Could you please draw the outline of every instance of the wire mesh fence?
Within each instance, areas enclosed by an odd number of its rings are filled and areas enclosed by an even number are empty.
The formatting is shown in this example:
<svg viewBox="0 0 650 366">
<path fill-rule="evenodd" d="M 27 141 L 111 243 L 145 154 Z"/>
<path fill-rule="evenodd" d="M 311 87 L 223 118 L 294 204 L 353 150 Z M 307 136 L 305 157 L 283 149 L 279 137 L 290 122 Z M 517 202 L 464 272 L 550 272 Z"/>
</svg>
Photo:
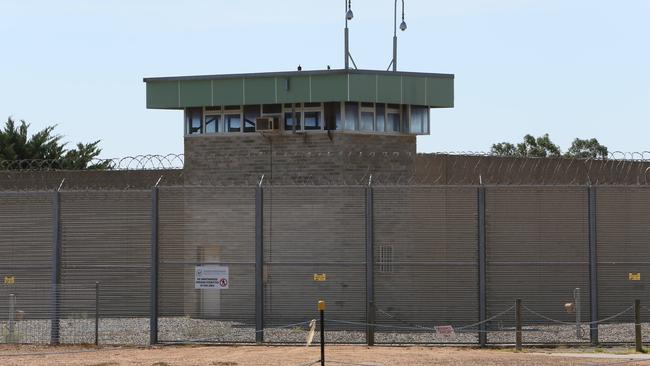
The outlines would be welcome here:
<svg viewBox="0 0 650 366">
<path fill-rule="evenodd" d="M 634 300 L 639 298 L 644 306 L 640 315 L 643 332 L 650 330 L 650 298 L 646 289 L 650 216 L 646 211 L 650 190 L 642 186 L 263 186 L 188 186 L 156 187 L 151 190 L 77 190 L 46 192 L 0 192 L 0 276 L 0 343 L 95 343 L 105 344 L 194 343 L 305 343 L 310 337 L 319 342 L 316 302 L 326 301 L 326 340 L 335 343 L 411 344 L 512 344 L 520 324 L 524 344 L 634 343 Z M 514 299 L 521 299 L 522 307 L 516 308 Z"/>
</svg>

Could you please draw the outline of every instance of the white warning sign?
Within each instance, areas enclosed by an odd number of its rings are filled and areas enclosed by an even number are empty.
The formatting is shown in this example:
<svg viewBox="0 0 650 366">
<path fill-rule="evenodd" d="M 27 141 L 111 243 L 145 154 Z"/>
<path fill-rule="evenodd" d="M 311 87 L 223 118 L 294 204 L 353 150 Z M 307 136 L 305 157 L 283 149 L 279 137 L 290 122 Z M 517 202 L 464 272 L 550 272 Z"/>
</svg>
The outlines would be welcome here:
<svg viewBox="0 0 650 366">
<path fill-rule="evenodd" d="M 212 289 L 217 290 L 229 288 L 229 271 L 227 266 L 213 265 L 201 265 L 195 267 L 195 289 Z"/>
</svg>

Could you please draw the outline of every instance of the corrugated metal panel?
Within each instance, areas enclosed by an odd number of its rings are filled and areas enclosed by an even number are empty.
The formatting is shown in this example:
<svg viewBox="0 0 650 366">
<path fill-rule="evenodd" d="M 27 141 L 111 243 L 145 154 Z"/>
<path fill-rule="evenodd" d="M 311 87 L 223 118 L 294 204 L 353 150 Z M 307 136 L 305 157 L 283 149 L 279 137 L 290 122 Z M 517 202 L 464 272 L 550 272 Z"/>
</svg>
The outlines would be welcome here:
<svg viewBox="0 0 650 366">
<path fill-rule="evenodd" d="M 52 215 L 53 211 L 52 200 L 53 194 L 49 192 L 26 192 L 16 193 L 0 192 L 0 247 L 1 251 L 0 260 L 0 280 L 4 281 L 5 276 L 13 277 L 16 282 L 12 285 L 0 284 L 3 291 L 0 295 L 0 319 L 6 319 L 8 312 L 8 294 L 13 293 L 21 302 L 21 308 L 28 318 L 38 318 L 47 317 L 49 313 L 50 296 L 47 291 L 32 292 L 33 286 L 39 286 L 48 287 L 51 282 L 52 232 Z"/>
<path fill-rule="evenodd" d="M 374 192 L 375 270 L 375 300 L 377 308 L 377 322 L 381 324 L 393 324 L 398 321 L 418 324 L 435 325 L 451 324 L 455 326 L 476 322 L 478 317 L 477 224 L 477 192 L 475 188 L 423 187 L 376 187 Z"/>
<path fill-rule="evenodd" d="M 524 305 L 548 317 L 569 322 L 575 320 L 575 315 L 565 312 L 564 303 L 573 302 L 574 288 L 581 288 L 581 308 L 583 321 L 589 321 L 588 242 L 588 213 L 586 189 L 582 187 L 488 187 L 486 194 L 487 276 L 488 318 L 514 305 L 515 298 L 521 298 Z M 547 322 L 526 312 L 525 318 L 526 324 Z M 514 311 L 505 318 L 494 322 L 513 323 Z"/>
<path fill-rule="evenodd" d="M 255 318 L 254 297 L 255 229 L 255 192 L 253 188 L 207 187 L 194 187 L 180 188 L 160 188 L 159 205 L 159 245 L 160 277 L 159 300 L 161 315 L 167 317 L 185 317 L 226 321 L 234 321 L 252 324 Z M 229 267 L 229 288 L 224 290 L 198 290 L 194 288 L 196 265 L 213 264 Z M 166 338 L 166 333 L 160 333 L 161 341 L 181 341 L 196 340 L 197 334 L 188 329 L 186 333 L 176 333 L 171 338 Z M 210 341 L 232 341 L 233 334 L 226 332 L 221 334 L 202 334 Z M 254 334 L 251 330 L 245 337 L 236 341 L 254 341 Z"/>
<path fill-rule="evenodd" d="M 598 187 L 596 201 L 598 268 L 599 300 L 599 318 L 605 318 L 614 315 L 629 307 L 633 304 L 634 299 L 640 299 L 643 306 L 650 306 L 650 269 L 650 210 L 650 190 L 646 187 Z M 633 321 L 633 311 L 613 320 L 614 322 L 625 321 Z M 640 273 L 640 281 L 630 280 L 629 273 Z M 643 310 L 641 313 L 644 320 L 650 319 L 650 312 Z"/>
<path fill-rule="evenodd" d="M 103 316 L 114 317 L 145 317 L 149 316 L 151 204 L 151 191 L 72 191 L 61 193 L 61 241 L 62 245 L 61 274 L 62 283 L 67 286 L 94 286 L 96 280 L 101 283 L 101 311 Z M 64 293 L 62 299 L 63 307 L 70 306 L 78 308 L 78 300 L 73 293 Z"/>
<path fill-rule="evenodd" d="M 265 312 L 266 324 L 284 324 L 317 318 L 317 300 L 326 300 L 328 318 L 349 321 L 365 321 L 365 192 L 363 188 L 351 187 L 269 187 L 265 189 L 264 202 Z M 326 281 L 314 281 L 314 274 L 326 274 Z"/>
<path fill-rule="evenodd" d="M 324 72 L 276 73 L 228 75 L 145 79 L 147 92 L 147 108 L 173 109 L 217 105 L 241 105 L 250 104 L 351 101 L 422 105 L 441 108 L 453 107 L 454 99 L 454 80 L 453 75 L 355 70 L 332 70 Z"/>
</svg>

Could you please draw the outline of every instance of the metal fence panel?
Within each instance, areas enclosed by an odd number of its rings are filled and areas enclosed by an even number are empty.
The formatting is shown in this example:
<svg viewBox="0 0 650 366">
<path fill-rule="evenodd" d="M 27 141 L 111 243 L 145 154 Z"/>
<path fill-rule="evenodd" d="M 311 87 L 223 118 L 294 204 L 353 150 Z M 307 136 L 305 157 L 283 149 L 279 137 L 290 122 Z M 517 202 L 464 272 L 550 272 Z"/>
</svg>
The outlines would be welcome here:
<svg viewBox="0 0 650 366">
<path fill-rule="evenodd" d="M 270 327 L 308 321 L 317 317 L 317 300 L 327 301 L 327 318 L 348 322 L 364 322 L 366 313 L 365 298 L 365 190 L 359 187 L 274 187 L 265 188 L 264 201 L 264 254 L 265 268 L 264 283 L 266 324 Z M 351 324 L 330 322 L 328 328 L 339 332 L 328 335 L 331 341 L 352 342 L 364 342 L 363 333 L 345 332 L 361 328 Z M 266 339 L 272 342 L 305 342 L 307 333 L 289 334 L 278 332 L 268 332 Z"/>
<path fill-rule="evenodd" d="M 396 327 L 377 328 L 377 341 L 386 343 L 403 342 L 460 342 L 467 343 L 476 342 L 476 333 L 456 333 L 452 335 L 435 335 L 436 331 L 417 330 L 418 327 L 432 327 L 450 325 L 456 328 L 478 322 L 477 201 L 477 188 L 427 187 L 375 187 L 374 192 L 374 214 L 375 248 L 374 253 L 376 318 L 377 324 Z M 400 327 L 415 328 L 400 332 Z"/>
<path fill-rule="evenodd" d="M 30 298 L 30 301 L 21 301 L 20 306 L 25 318 L 32 319 L 49 319 L 51 298 L 48 292 L 31 293 L 30 287 L 36 285 L 48 288 L 51 282 L 52 264 L 52 192 L 0 192 L 0 246 L 1 250 L 0 261 L 0 278 L 4 295 L 0 296 L 0 319 L 7 319 L 9 300 L 8 294 L 14 293 L 18 299 Z"/>
<path fill-rule="evenodd" d="M 254 324 L 255 317 L 254 286 L 255 242 L 255 188 L 205 187 L 161 187 L 159 202 L 159 302 L 160 309 L 159 336 L 160 342 L 251 342 L 255 341 Z M 227 267 L 229 272 L 228 289 L 195 289 L 196 266 L 212 266 Z"/>
<path fill-rule="evenodd" d="M 634 299 L 640 299 L 643 307 L 641 313 L 643 321 L 650 321 L 650 295 L 647 290 L 650 282 L 650 272 L 645 271 L 650 264 L 650 248 L 648 244 L 650 237 L 650 190 L 645 187 L 598 187 L 596 200 L 599 300 L 599 319 L 609 318 L 632 306 Z M 630 310 L 618 317 L 611 319 L 611 323 L 633 322 L 634 313 Z M 628 324 L 625 332 L 627 341 L 633 341 L 633 324 Z M 615 340 L 601 329 L 600 340 L 606 342 Z M 606 325 L 600 328 L 610 327 Z"/>
<path fill-rule="evenodd" d="M 150 191 L 72 191 L 61 193 L 61 240 L 62 244 L 61 279 L 64 286 L 93 286 L 97 280 L 101 285 L 100 299 L 102 320 L 101 328 L 103 343 L 130 344 L 144 344 L 148 343 L 149 291 L 151 202 Z M 61 298 L 61 306 L 64 312 L 94 312 L 93 302 L 89 302 L 86 309 L 80 308 L 81 300 L 76 292 L 64 291 Z"/>
<path fill-rule="evenodd" d="M 585 187 L 488 187 L 486 195 L 487 239 L 487 270 L 488 318 L 514 305 L 515 299 L 521 298 L 525 307 L 548 318 L 569 323 L 575 321 L 576 315 L 566 311 L 564 304 L 575 302 L 573 296 L 575 288 L 580 288 L 581 321 L 589 322 L 588 221 L 587 195 Z M 537 324 L 541 326 L 530 328 L 524 337 L 524 341 L 533 343 L 587 341 L 587 327 L 578 339 L 574 328 L 551 321 L 526 310 L 524 314 L 526 325 Z M 498 330 L 502 326 L 510 326 L 514 320 L 514 312 L 509 312 L 506 318 L 500 318 L 491 323 L 489 329 Z M 495 333 L 489 335 L 489 342 L 512 342 Z"/>
</svg>

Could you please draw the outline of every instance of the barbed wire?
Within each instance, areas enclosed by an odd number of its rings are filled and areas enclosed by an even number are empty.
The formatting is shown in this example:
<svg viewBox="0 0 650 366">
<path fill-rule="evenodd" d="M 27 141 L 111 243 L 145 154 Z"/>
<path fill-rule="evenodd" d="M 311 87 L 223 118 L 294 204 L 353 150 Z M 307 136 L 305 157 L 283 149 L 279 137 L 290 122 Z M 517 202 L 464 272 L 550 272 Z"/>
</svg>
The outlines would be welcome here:
<svg viewBox="0 0 650 366">
<path fill-rule="evenodd" d="M 571 158 L 563 157 L 541 158 L 495 156 L 487 152 L 469 151 L 422 153 L 395 151 L 368 152 L 362 151 L 312 152 L 308 151 L 251 151 L 244 154 L 227 154 L 186 157 L 182 154 L 142 155 L 111 159 L 96 159 L 90 162 L 86 171 L 142 171 L 177 170 L 177 175 L 182 175 L 183 185 L 220 185 L 225 186 L 258 185 L 262 176 L 265 185 L 394 185 L 639 185 L 650 185 L 650 151 L 636 152 L 611 152 L 607 158 Z M 14 172 L 69 172 L 60 168 L 66 164 L 58 160 L 28 160 L 0 161 L 0 170 L 10 175 Z M 138 186 L 129 182 L 127 186 Z"/>
<path fill-rule="evenodd" d="M 129 156 L 121 158 L 103 159 L 96 158 L 89 161 L 86 166 L 88 170 L 150 170 L 173 169 L 183 169 L 183 154 L 172 154 L 160 155 L 152 154 L 150 155 L 143 155 Z M 33 170 L 37 171 L 46 170 L 64 170 L 68 163 L 65 159 L 23 159 L 21 160 L 0 160 L 0 170 Z"/>
</svg>

